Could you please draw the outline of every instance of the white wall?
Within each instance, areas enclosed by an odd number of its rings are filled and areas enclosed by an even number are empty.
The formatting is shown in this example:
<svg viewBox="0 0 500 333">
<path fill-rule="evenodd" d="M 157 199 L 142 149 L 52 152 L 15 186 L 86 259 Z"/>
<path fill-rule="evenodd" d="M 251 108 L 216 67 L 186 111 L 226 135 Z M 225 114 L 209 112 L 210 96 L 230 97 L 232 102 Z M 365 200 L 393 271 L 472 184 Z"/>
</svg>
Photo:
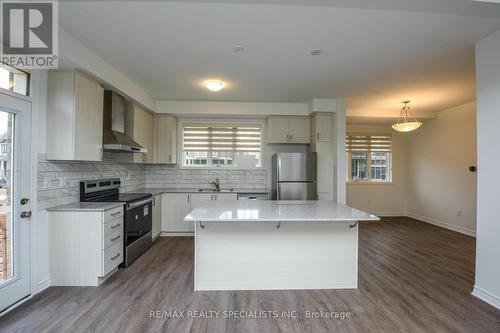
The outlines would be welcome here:
<svg viewBox="0 0 500 333">
<path fill-rule="evenodd" d="M 500 30 L 494 34 L 477 43 L 476 48 L 477 103 L 478 184 L 477 199 L 477 239 L 476 262 L 476 280 L 473 294 L 495 306 L 500 309 L 500 266 L 499 262 L 500 254 L 500 183 L 498 175 L 498 166 L 500 162 L 500 132 L 499 128 L 500 122 Z"/>
<path fill-rule="evenodd" d="M 60 67 L 71 68 L 77 68 L 89 74 L 102 83 L 105 83 L 107 89 L 112 88 L 129 97 L 149 110 L 154 111 L 155 105 L 155 100 L 145 91 L 116 69 L 110 64 L 106 62 L 91 50 L 65 31 L 60 26 L 59 31 L 59 45 Z"/>
<path fill-rule="evenodd" d="M 179 116 L 190 116 L 210 115 L 243 116 L 257 116 L 280 115 L 310 115 L 309 106 L 307 103 L 268 103 L 246 102 L 230 102 L 208 101 L 181 101 L 157 100 L 155 110 L 158 113 L 164 113 L 173 114 Z"/>
<path fill-rule="evenodd" d="M 393 131 L 390 125 L 348 125 L 347 132 L 362 133 L 392 133 L 392 183 L 388 184 L 355 184 L 351 183 L 347 185 L 347 204 L 358 209 L 377 215 L 384 216 L 402 216 L 406 215 L 406 176 L 407 168 L 406 161 L 407 157 L 406 155 L 407 135 Z"/>
<path fill-rule="evenodd" d="M 407 208 L 408 216 L 474 236 L 476 227 L 476 173 L 469 171 L 469 166 L 476 165 L 476 116 L 475 103 L 470 103 L 445 110 L 439 111 L 434 119 L 425 121 L 421 128 L 408 134 L 407 175 Z"/>
</svg>

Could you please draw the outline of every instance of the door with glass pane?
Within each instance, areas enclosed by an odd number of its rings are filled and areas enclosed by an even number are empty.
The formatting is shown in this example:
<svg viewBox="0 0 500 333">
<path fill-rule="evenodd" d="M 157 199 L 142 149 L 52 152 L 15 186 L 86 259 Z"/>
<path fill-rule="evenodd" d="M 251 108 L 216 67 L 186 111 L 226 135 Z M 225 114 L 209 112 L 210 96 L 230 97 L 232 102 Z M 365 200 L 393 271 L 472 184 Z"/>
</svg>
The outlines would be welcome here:
<svg viewBox="0 0 500 333">
<path fill-rule="evenodd" d="M 31 162 L 30 158 L 31 106 L 30 102 L 0 92 L 0 312 L 22 299 L 30 294 L 29 230 L 29 220 L 31 215 L 29 195 L 30 191 Z"/>
</svg>

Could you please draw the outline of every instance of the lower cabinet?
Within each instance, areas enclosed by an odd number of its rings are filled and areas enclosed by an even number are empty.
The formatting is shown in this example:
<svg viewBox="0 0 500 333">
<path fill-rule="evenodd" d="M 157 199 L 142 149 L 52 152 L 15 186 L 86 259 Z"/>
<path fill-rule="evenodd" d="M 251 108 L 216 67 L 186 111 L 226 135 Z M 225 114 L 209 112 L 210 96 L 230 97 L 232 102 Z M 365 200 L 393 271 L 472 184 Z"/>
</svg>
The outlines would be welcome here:
<svg viewBox="0 0 500 333">
<path fill-rule="evenodd" d="M 154 196 L 153 197 L 153 202 L 152 207 L 153 205 L 152 226 L 152 238 L 154 239 L 159 235 L 161 231 L 162 211 L 162 194 L 158 194 Z"/>
<path fill-rule="evenodd" d="M 189 233 L 194 232 L 194 225 L 191 223 L 184 222 L 184 217 L 197 207 L 211 201 L 220 201 L 224 200 L 235 201 L 237 200 L 237 193 L 221 193 L 217 194 L 203 193 L 196 193 L 192 194 L 184 193 L 168 193 L 163 195 L 162 200 L 162 212 L 161 231 L 168 233 Z"/>
<path fill-rule="evenodd" d="M 180 193 L 168 193 L 163 195 L 162 200 L 162 232 L 176 233 L 177 232 L 182 233 L 191 231 L 189 224 L 183 221 L 184 217 L 189 213 L 190 202 L 189 201 L 190 199 L 188 194 Z"/>
<path fill-rule="evenodd" d="M 49 213 L 49 247 L 50 255 L 49 266 L 52 286 L 98 286 L 115 271 L 123 259 L 123 206 L 103 211 L 54 211 Z"/>
</svg>

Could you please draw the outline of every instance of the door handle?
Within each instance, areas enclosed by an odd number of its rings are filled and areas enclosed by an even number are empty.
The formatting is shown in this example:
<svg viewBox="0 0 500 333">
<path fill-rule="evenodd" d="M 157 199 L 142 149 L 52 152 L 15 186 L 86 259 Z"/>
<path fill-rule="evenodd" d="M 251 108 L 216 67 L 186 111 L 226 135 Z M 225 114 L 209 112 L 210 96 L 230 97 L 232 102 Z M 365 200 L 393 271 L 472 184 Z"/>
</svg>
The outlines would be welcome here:
<svg viewBox="0 0 500 333">
<path fill-rule="evenodd" d="M 22 213 L 21 211 L 20 217 L 25 219 L 30 218 L 31 218 L 32 214 L 32 212 L 30 211 L 23 211 Z"/>
</svg>

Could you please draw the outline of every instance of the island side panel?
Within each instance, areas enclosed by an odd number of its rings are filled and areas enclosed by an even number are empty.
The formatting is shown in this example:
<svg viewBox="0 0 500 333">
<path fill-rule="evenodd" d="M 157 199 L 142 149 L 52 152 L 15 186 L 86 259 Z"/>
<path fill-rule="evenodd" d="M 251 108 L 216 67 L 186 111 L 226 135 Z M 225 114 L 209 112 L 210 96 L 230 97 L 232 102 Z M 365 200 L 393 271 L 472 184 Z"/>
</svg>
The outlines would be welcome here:
<svg viewBox="0 0 500 333">
<path fill-rule="evenodd" d="M 195 290 L 270 290 L 311 289 L 348 289 L 357 288 L 358 246 L 358 227 L 350 228 L 353 222 L 282 222 L 280 228 L 276 229 L 276 222 L 207 222 L 204 229 L 196 224 L 195 249 Z"/>
</svg>

